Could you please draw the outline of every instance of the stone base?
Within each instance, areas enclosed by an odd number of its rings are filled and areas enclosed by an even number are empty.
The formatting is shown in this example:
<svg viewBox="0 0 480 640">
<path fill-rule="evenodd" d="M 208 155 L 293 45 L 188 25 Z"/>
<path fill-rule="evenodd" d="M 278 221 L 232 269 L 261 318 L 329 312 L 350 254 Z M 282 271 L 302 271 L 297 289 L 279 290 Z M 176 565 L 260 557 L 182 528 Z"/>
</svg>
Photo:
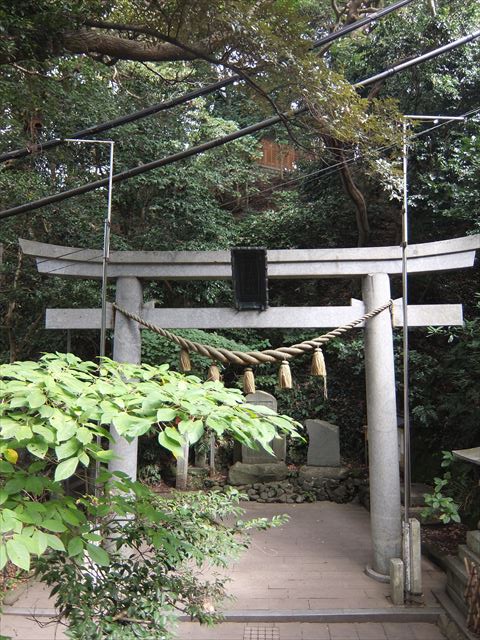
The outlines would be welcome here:
<svg viewBox="0 0 480 640">
<path fill-rule="evenodd" d="M 348 474 L 348 469 L 344 467 L 330 467 L 324 466 L 320 467 L 316 466 L 311 466 L 303 465 L 299 471 L 299 479 L 304 480 L 315 480 L 327 478 L 334 479 L 340 479 L 344 477 Z"/>
<path fill-rule="evenodd" d="M 378 572 L 374 570 L 371 566 L 367 564 L 365 568 L 365 574 L 369 577 L 379 582 L 385 583 L 389 583 L 390 581 L 390 575 L 385 575 Z"/>
<path fill-rule="evenodd" d="M 282 462 L 272 463 L 265 463 L 249 464 L 240 462 L 236 462 L 229 470 L 228 481 L 231 485 L 245 485 L 260 482 L 272 482 L 284 480 L 288 474 L 288 468 L 286 464 Z"/>
</svg>

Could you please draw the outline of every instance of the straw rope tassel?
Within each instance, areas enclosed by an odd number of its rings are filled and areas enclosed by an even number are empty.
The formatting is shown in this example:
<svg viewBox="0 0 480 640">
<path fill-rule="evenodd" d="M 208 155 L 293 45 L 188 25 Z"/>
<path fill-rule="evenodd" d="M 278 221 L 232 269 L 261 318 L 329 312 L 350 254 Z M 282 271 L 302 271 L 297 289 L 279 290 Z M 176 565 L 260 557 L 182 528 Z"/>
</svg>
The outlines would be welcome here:
<svg viewBox="0 0 480 640">
<path fill-rule="evenodd" d="M 180 352 L 180 365 L 183 372 L 190 372 L 192 369 L 191 362 L 188 350 L 182 348 Z"/>
<path fill-rule="evenodd" d="M 209 368 L 208 371 L 207 381 L 220 381 L 221 378 L 219 369 L 216 363 L 212 363 Z"/>
<path fill-rule="evenodd" d="M 245 394 L 255 393 L 256 390 L 254 373 L 252 367 L 248 367 L 244 369 L 243 382 L 243 390 Z"/>
<path fill-rule="evenodd" d="M 281 389 L 292 389 L 292 377 L 289 362 L 286 360 L 282 360 L 279 370 L 279 385 Z"/>
<path fill-rule="evenodd" d="M 323 353 L 321 348 L 316 348 L 313 354 L 311 368 L 311 375 L 323 377 L 323 383 L 324 388 L 323 390 L 325 400 L 328 398 L 327 381 L 327 374 L 325 361 Z"/>
</svg>

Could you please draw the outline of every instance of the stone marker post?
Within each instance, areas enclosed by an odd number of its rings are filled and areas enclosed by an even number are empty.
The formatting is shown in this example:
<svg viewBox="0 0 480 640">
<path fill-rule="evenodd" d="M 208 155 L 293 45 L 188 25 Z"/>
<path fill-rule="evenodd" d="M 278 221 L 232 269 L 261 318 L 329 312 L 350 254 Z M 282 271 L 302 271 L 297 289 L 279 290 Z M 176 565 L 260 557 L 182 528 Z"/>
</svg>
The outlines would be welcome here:
<svg viewBox="0 0 480 640">
<path fill-rule="evenodd" d="M 392 323 L 390 313 L 388 309 L 366 322 L 365 335 L 365 359 L 370 481 L 370 511 L 373 553 L 372 572 L 367 570 L 373 578 L 377 574 L 388 577 L 390 568 L 390 559 L 401 557 L 401 523 L 400 488 L 394 365 Z M 390 299 L 390 283 L 388 274 L 375 273 L 363 277 L 363 297 L 367 312 L 379 307 Z"/>
<path fill-rule="evenodd" d="M 318 467 L 340 467 L 340 452 L 339 427 L 326 421 L 314 419 L 306 420 L 306 426 L 309 438 L 307 457 L 307 465 Z"/>
<path fill-rule="evenodd" d="M 113 359 L 119 362 L 138 364 L 141 362 L 141 336 L 139 323 L 127 318 L 118 312 L 115 319 L 114 336 Z M 138 439 L 136 438 L 130 443 L 118 434 L 112 424 L 110 431 L 115 441 L 110 444 L 110 449 L 114 451 L 116 458 L 109 463 L 109 471 L 121 471 L 129 475 L 132 480 L 136 480 L 137 474 L 137 461 Z M 143 299 L 142 282 L 136 277 L 118 277 L 116 283 L 116 301 L 118 305 L 135 313 L 141 314 Z"/>
<path fill-rule="evenodd" d="M 249 464 L 254 464 L 277 463 L 286 459 L 286 437 L 282 435 L 272 440 L 270 444 L 274 452 L 273 456 L 261 448 L 257 450 L 252 449 L 242 444 L 241 447 L 241 462 Z M 254 405 L 267 407 L 277 413 L 277 400 L 272 394 L 262 391 L 257 391 L 254 393 L 248 394 L 244 397 L 247 403 Z"/>
<path fill-rule="evenodd" d="M 234 485 L 251 484 L 258 482 L 270 482 L 283 480 L 287 477 L 288 469 L 285 463 L 286 455 L 286 436 L 275 437 L 269 444 L 274 452 L 273 456 L 262 448 L 255 450 L 237 442 L 234 446 L 234 453 L 235 463 L 229 470 L 229 482 Z M 276 398 L 267 392 L 257 391 L 255 393 L 245 395 L 246 402 L 252 405 L 265 406 L 276 412 L 277 408 Z"/>
</svg>

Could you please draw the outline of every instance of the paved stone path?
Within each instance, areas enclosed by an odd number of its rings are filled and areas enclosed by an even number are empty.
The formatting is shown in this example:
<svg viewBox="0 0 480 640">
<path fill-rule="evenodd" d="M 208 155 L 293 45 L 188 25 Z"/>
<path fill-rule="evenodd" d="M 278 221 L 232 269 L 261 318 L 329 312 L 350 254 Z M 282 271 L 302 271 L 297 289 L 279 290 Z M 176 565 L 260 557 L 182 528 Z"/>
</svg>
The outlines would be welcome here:
<svg viewBox="0 0 480 640">
<path fill-rule="evenodd" d="M 202 627 L 196 623 L 180 623 L 178 633 L 179 640 L 438 640 L 443 637 L 435 625 L 423 622 L 403 623 L 336 622 L 332 623 L 302 622 L 228 622 L 229 615 L 239 615 L 243 611 L 254 612 L 260 617 L 267 614 L 328 612 L 332 610 L 395 610 L 388 597 L 389 585 L 374 581 L 362 572 L 370 557 L 369 514 L 358 504 L 338 505 L 327 501 L 310 504 L 272 504 L 246 503 L 247 517 L 271 516 L 281 513 L 288 513 L 291 521 L 279 528 L 254 534 L 251 547 L 227 570 L 231 580 L 229 591 L 236 600 L 225 605 L 226 622 L 214 628 Z M 30 618 L 6 614 L 1 620 L 0 632 L 21 640 L 64 640 L 62 629 L 51 626 L 40 628 Z M 14 608 L 39 612 L 54 607 L 42 585 L 35 584 L 15 603 Z M 423 563 L 423 580 L 426 608 L 437 606 L 430 589 L 443 589 L 446 578 L 442 572 L 424 558 Z"/>
<path fill-rule="evenodd" d="M 446 640 L 436 625 L 428 623 L 366 623 L 273 623 L 269 624 L 259 623 L 246 625 L 238 623 L 225 623 L 215 628 L 203 628 L 195 623 L 182 623 L 180 631 L 179 640 Z"/>
</svg>

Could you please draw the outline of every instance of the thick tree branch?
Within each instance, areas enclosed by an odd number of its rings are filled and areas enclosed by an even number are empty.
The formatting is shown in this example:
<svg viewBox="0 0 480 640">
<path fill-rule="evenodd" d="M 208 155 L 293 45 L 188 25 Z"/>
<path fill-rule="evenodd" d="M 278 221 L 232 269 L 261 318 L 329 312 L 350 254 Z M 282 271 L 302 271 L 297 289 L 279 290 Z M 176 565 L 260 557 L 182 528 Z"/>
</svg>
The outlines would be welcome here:
<svg viewBox="0 0 480 640">
<path fill-rule="evenodd" d="M 355 183 L 348 164 L 345 158 L 344 151 L 340 142 L 331 136 L 323 135 L 324 139 L 333 151 L 334 155 L 341 163 L 339 167 L 340 176 L 345 190 L 355 206 L 355 211 L 358 234 L 358 247 L 366 246 L 370 237 L 370 230 L 367 206 L 365 199 L 362 193 Z"/>
<path fill-rule="evenodd" d="M 166 42 L 154 45 L 107 34 L 92 30 L 83 29 L 75 32 L 68 32 L 63 35 L 63 48 L 72 53 L 95 54 L 106 55 L 114 58 L 146 62 L 188 60 L 196 59 L 196 55 L 176 46 Z"/>
</svg>

